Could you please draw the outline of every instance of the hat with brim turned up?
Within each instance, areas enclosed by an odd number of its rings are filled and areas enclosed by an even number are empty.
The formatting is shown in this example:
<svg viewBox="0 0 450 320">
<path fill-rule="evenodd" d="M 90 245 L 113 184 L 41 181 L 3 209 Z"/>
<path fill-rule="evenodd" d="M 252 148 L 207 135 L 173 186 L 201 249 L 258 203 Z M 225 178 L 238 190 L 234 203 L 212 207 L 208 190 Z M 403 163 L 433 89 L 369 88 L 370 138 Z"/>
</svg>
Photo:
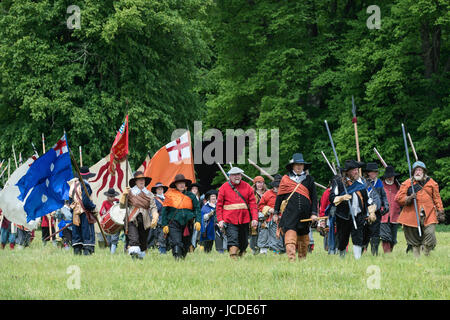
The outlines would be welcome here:
<svg viewBox="0 0 450 320">
<path fill-rule="evenodd" d="M 136 181 L 139 179 L 145 179 L 145 186 L 148 186 L 150 183 L 152 179 L 149 177 L 144 176 L 144 173 L 140 171 L 136 171 L 138 172 L 135 172 L 134 176 L 129 182 L 130 187 L 132 188 L 136 185 Z"/>
<path fill-rule="evenodd" d="M 385 169 L 384 175 L 380 178 L 384 180 L 385 179 L 393 177 L 396 177 L 400 175 L 399 173 L 396 173 L 394 167 L 389 165 Z"/>
<path fill-rule="evenodd" d="M 304 166 L 304 170 L 306 170 L 310 168 L 311 164 L 310 162 L 306 162 L 303 157 L 302 153 L 295 153 L 292 157 L 292 158 L 286 166 L 287 167 L 285 167 L 287 171 L 291 171 L 294 164 L 303 164 Z"/>
</svg>

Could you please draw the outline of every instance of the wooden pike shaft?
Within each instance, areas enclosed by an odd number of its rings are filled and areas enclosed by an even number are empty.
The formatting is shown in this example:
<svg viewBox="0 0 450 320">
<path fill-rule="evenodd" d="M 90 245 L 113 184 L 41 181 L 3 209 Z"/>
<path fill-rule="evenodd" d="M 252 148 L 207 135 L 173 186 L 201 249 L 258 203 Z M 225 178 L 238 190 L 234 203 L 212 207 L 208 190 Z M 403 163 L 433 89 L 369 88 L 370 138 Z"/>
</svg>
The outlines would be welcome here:
<svg viewBox="0 0 450 320">
<path fill-rule="evenodd" d="M 261 174 L 265 175 L 267 177 L 271 180 L 273 181 L 275 180 L 274 177 L 269 174 L 263 169 L 260 167 L 254 162 L 250 159 L 248 159 L 249 163 L 253 165 L 255 168 L 259 170 Z"/>
<path fill-rule="evenodd" d="M 83 166 L 82 153 L 82 148 L 83 147 L 79 146 L 79 150 L 80 164 L 81 168 Z"/>
<path fill-rule="evenodd" d="M 13 153 L 15 164 L 17 170 L 18 166 L 15 150 L 14 145 L 13 143 L 12 148 Z"/>
<path fill-rule="evenodd" d="M 229 178 L 223 169 L 221 165 L 217 162 L 216 163 L 223 174 L 228 181 L 229 179 Z"/>
<path fill-rule="evenodd" d="M 373 149 L 380 161 L 384 167 L 385 169 L 387 166 L 387 165 L 385 161 L 383 159 L 380 154 L 374 146 L 374 149 Z"/>
<path fill-rule="evenodd" d="M 70 223 L 68 224 L 59 230 L 58 230 L 54 233 L 49 235 L 49 236 L 44 239 L 45 241 L 49 239 L 54 236 L 60 232 L 64 230 L 73 224 L 74 223 Z"/>
<path fill-rule="evenodd" d="M 335 170 L 331 165 L 329 161 L 323 151 L 321 151 L 321 153 L 327 163 L 329 167 L 333 173 L 335 175 L 336 175 L 336 171 Z"/>
<path fill-rule="evenodd" d="M 411 146 L 414 156 L 416 161 L 418 161 L 418 157 L 416 153 L 415 148 L 410 135 L 409 132 L 407 134 L 409 142 Z"/>
<path fill-rule="evenodd" d="M 44 155 L 46 151 L 45 144 L 45 140 L 44 133 L 42 133 L 42 143 L 43 149 L 43 153 Z"/>
</svg>

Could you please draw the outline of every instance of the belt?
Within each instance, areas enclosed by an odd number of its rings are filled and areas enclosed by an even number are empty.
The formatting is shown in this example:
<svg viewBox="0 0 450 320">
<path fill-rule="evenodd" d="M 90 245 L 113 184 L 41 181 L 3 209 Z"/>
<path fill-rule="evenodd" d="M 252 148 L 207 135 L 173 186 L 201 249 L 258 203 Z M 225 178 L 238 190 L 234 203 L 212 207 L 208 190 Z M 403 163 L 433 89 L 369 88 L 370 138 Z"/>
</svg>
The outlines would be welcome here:
<svg viewBox="0 0 450 320">
<path fill-rule="evenodd" d="M 223 208 L 225 210 L 235 210 L 244 209 L 248 209 L 246 204 L 244 203 L 238 203 L 234 204 L 224 205 Z"/>
</svg>

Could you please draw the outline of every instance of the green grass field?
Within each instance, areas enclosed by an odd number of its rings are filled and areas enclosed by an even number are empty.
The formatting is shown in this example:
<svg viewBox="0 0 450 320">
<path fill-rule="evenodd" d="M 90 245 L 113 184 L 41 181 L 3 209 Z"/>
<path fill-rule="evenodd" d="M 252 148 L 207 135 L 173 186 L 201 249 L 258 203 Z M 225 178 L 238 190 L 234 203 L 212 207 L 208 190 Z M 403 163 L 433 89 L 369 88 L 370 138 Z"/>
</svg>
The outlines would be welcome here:
<svg viewBox="0 0 450 320">
<path fill-rule="evenodd" d="M 171 299 L 201 300 L 220 299 L 290 299 L 441 299 L 450 300 L 450 226 L 439 226 L 437 234 L 438 244 L 429 257 L 422 256 L 417 261 L 411 253 L 405 254 L 406 245 L 403 232 L 399 231 L 398 238 L 399 242 L 392 254 L 375 257 L 367 253 L 357 262 L 350 251 L 344 260 L 336 256 L 330 256 L 324 251 L 322 243 L 323 239 L 318 233 L 314 233 L 316 244 L 314 252 L 301 262 L 289 263 L 286 256 L 272 254 L 255 256 L 248 254 L 238 261 L 232 261 L 227 254 L 221 255 L 215 251 L 209 254 L 197 250 L 182 261 L 174 261 L 171 253 L 162 256 L 155 250 L 150 250 L 144 260 L 133 260 L 123 253 L 123 245 L 121 241 L 116 255 L 112 256 L 107 250 L 97 248 L 94 256 L 74 256 L 72 251 L 64 251 L 49 244 L 43 248 L 39 231 L 30 247 L 22 250 L 0 250 L 0 299 L 156 299 L 160 300 Z M 78 275 L 79 289 L 76 281 Z"/>
</svg>

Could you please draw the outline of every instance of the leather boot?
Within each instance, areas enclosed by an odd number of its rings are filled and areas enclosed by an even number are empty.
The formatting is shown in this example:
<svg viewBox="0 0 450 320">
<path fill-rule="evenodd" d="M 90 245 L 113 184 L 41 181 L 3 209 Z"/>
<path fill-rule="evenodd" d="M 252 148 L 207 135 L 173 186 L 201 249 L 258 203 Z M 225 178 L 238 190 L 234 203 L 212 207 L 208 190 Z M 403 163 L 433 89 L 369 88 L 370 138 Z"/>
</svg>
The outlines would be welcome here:
<svg viewBox="0 0 450 320">
<path fill-rule="evenodd" d="M 429 256 L 430 253 L 432 249 L 432 247 L 424 245 L 423 250 L 425 256 Z"/>
<path fill-rule="evenodd" d="M 291 262 L 296 260 L 296 246 L 298 242 L 297 241 L 297 234 L 295 230 L 287 230 L 285 234 L 285 242 L 286 252 L 288 257 Z"/>
<path fill-rule="evenodd" d="M 4 249 L 6 245 L 6 243 L 2 243 L 1 246 L 2 249 Z"/>
<path fill-rule="evenodd" d="M 306 235 L 299 236 L 297 237 L 298 249 L 298 258 L 301 259 L 305 259 L 308 251 L 309 241 L 309 236 L 308 234 Z"/>
<path fill-rule="evenodd" d="M 237 260 L 238 251 L 239 251 L 238 247 L 236 246 L 231 246 L 229 249 L 229 254 L 231 259 L 236 260 Z"/>
<path fill-rule="evenodd" d="M 373 256 L 378 256 L 379 240 L 380 239 L 371 239 L 370 243 L 371 245 L 371 252 Z"/>
</svg>

